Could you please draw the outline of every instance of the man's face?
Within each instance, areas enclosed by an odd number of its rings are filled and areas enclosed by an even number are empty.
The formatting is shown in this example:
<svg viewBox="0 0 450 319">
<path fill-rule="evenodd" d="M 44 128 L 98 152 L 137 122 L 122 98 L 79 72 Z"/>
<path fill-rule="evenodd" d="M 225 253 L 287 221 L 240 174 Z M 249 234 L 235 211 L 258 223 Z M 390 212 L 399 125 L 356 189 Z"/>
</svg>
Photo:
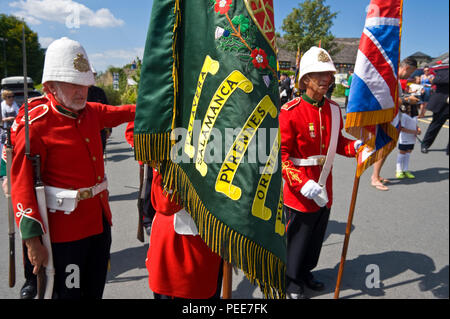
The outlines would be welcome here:
<svg viewBox="0 0 450 319">
<path fill-rule="evenodd" d="M 399 78 L 402 79 L 408 79 L 412 73 L 416 70 L 416 67 L 414 67 L 410 65 L 402 65 L 399 69 Z"/>
<path fill-rule="evenodd" d="M 308 89 L 318 94 L 325 95 L 327 92 L 331 83 L 333 80 L 334 76 L 333 72 L 314 72 L 306 75 L 304 80 L 303 80 L 306 87 L 308 91 Z"/>
<path fill-rule="evenodd" d="M 68 83 L 62 82 L 50 82 L 48 86 L 51 93 L 55 96 L 56 100 L 64 106 L 75 111 L 79 111 L 85 108 L 87 100 L 88 90 L 88 86 L 83 86 L 75 84 Z"/>
</svg>

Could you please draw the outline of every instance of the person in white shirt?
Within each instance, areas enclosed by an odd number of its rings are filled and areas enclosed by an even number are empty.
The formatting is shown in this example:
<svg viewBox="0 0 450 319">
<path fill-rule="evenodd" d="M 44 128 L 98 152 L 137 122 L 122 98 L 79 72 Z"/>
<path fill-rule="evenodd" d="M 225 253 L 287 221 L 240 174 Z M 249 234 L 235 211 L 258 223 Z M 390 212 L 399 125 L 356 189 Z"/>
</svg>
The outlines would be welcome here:
<svg viewBox="0 0 450 319">
<path fill-rule="evenodd" d="M 399 142 L 398 146 L 399 152 L 397 157 L 396 172 L 396 178 L 401 179 L 407 178 L 412 179 L 416 177 L 409 171 L 409 167 L 410 155 L 415 146 L 416 136 L 421 134 L 421 131 L 417 124 L 418 120 L 418 116 L 417 105 L 401 105 L 400 121 L 401 129 L 400 128 Z"/>
<path fill-rule="evenodd" d="M 14 93 L 9 90 L 2 90 L 2 97 L 3 101 L 1 103 L 1 128 L 3 129 L 1 135 L 1 149 L 3 149 L 3 146 L 6 142 L 7 131 L 11 126 L 14 120 L 17 115 L 19 110 L 19 106 L 17 104 L 14 100 Z"/>
<path fill-rule="evenodd" d="M 411 83 L 408 87 L 408 93 L 410 93 L 410 94 L 420 98 L 420 97 L 424 92 L 424 86 L 420 84 L 420 77 L 416 76 L 415 79 L 415 83 Z"/>
</svg>

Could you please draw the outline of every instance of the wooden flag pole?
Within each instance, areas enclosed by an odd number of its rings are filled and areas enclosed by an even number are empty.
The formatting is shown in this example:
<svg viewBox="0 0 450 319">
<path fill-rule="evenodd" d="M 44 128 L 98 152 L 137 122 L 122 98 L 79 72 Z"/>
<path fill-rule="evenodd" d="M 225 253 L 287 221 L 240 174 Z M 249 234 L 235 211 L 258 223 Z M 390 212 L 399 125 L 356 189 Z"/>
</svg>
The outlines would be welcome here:
<svg viewBox="0 0 450 319">
<path fill-rule="evenodd" d="M 225 261 L 223 263 L 223 290 L 223 299 L 231 299 L 232 297 L 232 268 L 231 264 Z"/>
<path fill-rule="evenodd" d="M 334 299 L 338 299 L 339 297 L 341 282 L 348 248 L 354 213 L 356 202 L 359 185 L 360 177 L 355 172 L 355 176 L 352 197 L 349 212 L 345 235 L 345 239 L 341 256 L 341 260 L 338 273 L 336 286 L 335 290 Z"/>
</svg>

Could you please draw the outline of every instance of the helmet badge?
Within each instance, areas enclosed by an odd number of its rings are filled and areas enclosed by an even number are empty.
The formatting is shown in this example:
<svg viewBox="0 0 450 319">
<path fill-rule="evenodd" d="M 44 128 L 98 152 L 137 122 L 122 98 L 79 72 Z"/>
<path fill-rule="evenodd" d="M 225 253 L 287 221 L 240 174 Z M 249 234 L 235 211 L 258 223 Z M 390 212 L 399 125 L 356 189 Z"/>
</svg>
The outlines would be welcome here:
<svg viewBox="0 0 450 319">
<path fill-rule="evenodd" d="M 80 53 L 78 53 L 76 58 L 74 58 L 73 64 L 75 69 L 80 72 L 87 72 L 90 70 L 90 66 L 88 60 L 84 58 L 84 55 Z"/>
<path fill-rule="evenodd" d="M 320 51 L 319 55 L 318 53 L 318 61 L 321 62 L 325 62 L 323 63 L 329 62 L 331 61 L 329 56 L 323 51 Z"/>
</svg>

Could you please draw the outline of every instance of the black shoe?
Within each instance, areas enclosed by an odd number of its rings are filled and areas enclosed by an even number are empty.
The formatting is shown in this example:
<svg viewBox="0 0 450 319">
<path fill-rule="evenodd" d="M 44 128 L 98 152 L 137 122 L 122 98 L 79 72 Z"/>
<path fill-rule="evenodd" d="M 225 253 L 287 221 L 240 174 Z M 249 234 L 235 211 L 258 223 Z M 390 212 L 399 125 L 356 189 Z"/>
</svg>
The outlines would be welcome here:
<svg viewBox="0 0 450 319">
<path fill-rule="evenodd" d="M 421 152 L 425 154 L 428 153 L 428 148 L 427 147 L 422 145 L 421 148 Z"/>
<path fill-rule="evenodd" d="M 298 290 L 297 290 L 294 292 L 286 292 L 286 298 L 289 299 L 308 299 L 304 293 L 304 289 L 303 286 L 300 285 Z"/>
<path fill-rule="evenodd" d="M 20 299 L 34 299 L 37 293 L 37 281 L 35 280 L 26 280 L 23 286 L 20 291 Z"/>
<path fill-rule="evenodd" d="M 304 284 L 310 289 L 316 291 L 323 291 L 325 287 L 325 286 L 323 283 L 316 280 L 315 280 L 313 276 L 311 275 L 304 279 L 303 280 Z"/>
</svg>

